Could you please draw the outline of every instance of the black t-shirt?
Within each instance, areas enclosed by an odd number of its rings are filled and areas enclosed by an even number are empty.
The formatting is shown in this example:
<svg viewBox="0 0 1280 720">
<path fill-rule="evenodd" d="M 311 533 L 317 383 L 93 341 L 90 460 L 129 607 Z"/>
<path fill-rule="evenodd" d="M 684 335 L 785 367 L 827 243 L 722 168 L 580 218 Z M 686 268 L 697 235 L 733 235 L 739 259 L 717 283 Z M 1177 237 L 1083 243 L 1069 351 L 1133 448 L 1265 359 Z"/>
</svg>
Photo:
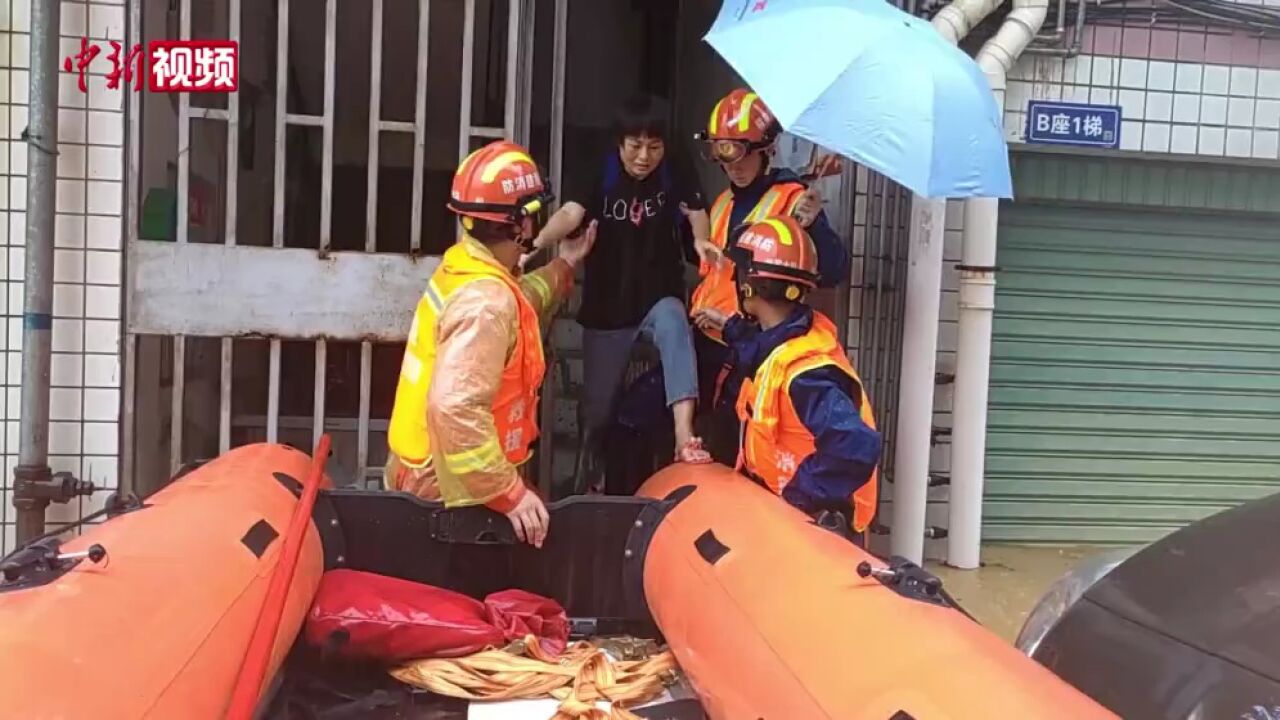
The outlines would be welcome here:
<svg viewBox="0 0 1280 720">
<path fill-rule="evenodd" d="M 691 252 L 691 235 L 683 230 L 688 224 L 679 208 L 681 202 L 691 209 L 704 209 L 706 205 L 695 172 L 681 159 L 669 153 L 657 168 L 641 181 L 627 174 L 614 148 L 602 160 L 588 196 L 572 198 L 586 209 L 586 222 L 598 220 L 596 244 L 585 260 L 582 302 L 577 320 L 588 329 L 617 329 L 638 326 L 655 303 L 667 296 L 685 299 L 684 263 Z"/>
</svg>

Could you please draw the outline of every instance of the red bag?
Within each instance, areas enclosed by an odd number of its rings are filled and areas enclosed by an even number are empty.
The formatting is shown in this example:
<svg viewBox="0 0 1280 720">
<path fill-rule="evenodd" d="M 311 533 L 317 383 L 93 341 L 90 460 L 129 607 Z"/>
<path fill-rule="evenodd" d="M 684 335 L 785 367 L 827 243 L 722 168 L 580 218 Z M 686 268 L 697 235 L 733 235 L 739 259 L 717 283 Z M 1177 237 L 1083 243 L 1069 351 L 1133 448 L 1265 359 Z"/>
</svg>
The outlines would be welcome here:
<svg viewBox="0 0 1280 720">
<path fill-rule="evenodd" d="M 393 662 L 430 657 L 460 657 L 533 634 L 548 653 L 559 654 L 567 644 L 569 625 L 564 609 L 555 601 L 519 590 L 507 590 L 489 595 L 483 603 L 454 591 L 366 572 L 342 569 L 324 573 L 303 631 L 309 645 L 349 658 Z"/>
</svg>

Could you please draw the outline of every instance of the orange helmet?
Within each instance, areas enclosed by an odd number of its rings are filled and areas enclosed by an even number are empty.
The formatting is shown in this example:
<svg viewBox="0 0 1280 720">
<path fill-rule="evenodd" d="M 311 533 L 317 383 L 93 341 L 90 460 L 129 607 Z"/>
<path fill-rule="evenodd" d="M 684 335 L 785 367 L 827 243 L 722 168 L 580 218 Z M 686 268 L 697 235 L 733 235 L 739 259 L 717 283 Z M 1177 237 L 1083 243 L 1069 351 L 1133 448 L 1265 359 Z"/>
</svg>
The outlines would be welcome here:
<svg viewBox="0 0 1280 720">
<path fill-rule="evenodd" d="M 540 227 L 554 196 L 547 188 L 536 164 L 527 150 L 516 143 L 505 141 L 495 141 L 470 154 L 458 166 L 453 180 L 448 208 L 459 215 L 505 224 L 522 225 L 525 218 L 534 217 L 535 225 Z"/>
<path fill-rule="evenodd" d="M 700 135 L 707 142 L 709 159 L 732 163 L 750 152 L 770 146 L 776 139 L 781 129 L 779 123 L 762 99 L 750 90 L 740 88 L 734 90 L 724 97 L 714 106 L 709 119 L 706 133 Z"/>
<path fill-rule="evenodd" d="M 761 292 L 771 285 L 778 288 L 780 297 L 774 299 L 798 300 L 803 293 L 801 287 L 815 289 L 818 278 L 817 252 L 812 239 L 796 219 L 789 215 L 771 217 L 736 228 L 729 255 L 734 264 L 737 283 L 746 296 Z M 752 281 L 777 281 L 761 283 Z"/>
</svg>

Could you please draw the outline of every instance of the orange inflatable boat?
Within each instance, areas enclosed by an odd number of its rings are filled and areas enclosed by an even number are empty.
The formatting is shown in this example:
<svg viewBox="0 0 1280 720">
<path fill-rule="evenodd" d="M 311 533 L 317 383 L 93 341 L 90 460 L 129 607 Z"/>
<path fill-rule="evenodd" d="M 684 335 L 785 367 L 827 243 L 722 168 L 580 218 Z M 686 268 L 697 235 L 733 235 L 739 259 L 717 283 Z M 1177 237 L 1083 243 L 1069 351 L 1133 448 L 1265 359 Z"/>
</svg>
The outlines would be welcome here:
<svg viewBox="0 0 1280 720">
<path fill-rule="evenodd" d="M 384 703 L 391 679 L 381 668 L 335 667 L 319 661 L 295 640 L 324 570 L 346 567 L 446 587 L 478 598 L 513 587 L 554 598 L 564 606 L 577 633 L 665 637 L 697 690 L 702 705 L 689 718 L 788 720 L 1054 718 L 1078 720 L 1113 716 L 941 600 L 928 577 L 909 567 L 893 570 L 722 466 L 673 466 L 652 477 L 636 498 L 571 498 L 551 505 L 551 531 L 541 551 L 517 542 L 506 518 L 481 508 L 447 510 L 402 494 L 327 488 L 316 498 L 272 642 L 256 716 L 276 720 L 347 707 L 349 717 L 467 718 L 466 707 L 422 692 Z M 0 718 L 207 719 L 224 718 L 311 459 L 305 453 L 275 444 L 234 449 L 171 483 L 139 507 L 125 509 L 61 546 L 52 540 L 23 549 L 0 562 Z M 319 679 L 328 694 L 312 692 Z"/>
</svg>

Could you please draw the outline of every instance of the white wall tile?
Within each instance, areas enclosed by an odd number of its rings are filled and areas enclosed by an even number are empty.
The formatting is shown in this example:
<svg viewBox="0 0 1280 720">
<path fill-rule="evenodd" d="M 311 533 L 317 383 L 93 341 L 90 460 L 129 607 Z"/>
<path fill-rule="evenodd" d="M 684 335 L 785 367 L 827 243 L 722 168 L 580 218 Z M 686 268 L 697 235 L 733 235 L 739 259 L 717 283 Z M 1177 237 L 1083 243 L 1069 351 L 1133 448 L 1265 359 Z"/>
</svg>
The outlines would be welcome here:
<svg viewBox="0 0 1280 720">
<path fill-rule="evenodd" d="M 84 266 L 84 251 L 55 249 L 54 256 L 54 282 L 69 283 L 80 283 L 84 282 L 85 271 Z"/>
<path fill-rule="evenodd" d="M 121 253 L 112 251 L 86 251 L 85 255 L 86 265 L 85 281 L 92 284 L 119 286 L 121 278 Z"/>
<path fill-rule="evenodd" d="M 1149 152 L 1169 152 L 1171 134 L 1169 124 L 1161 123 L 1147 122 L 1144 127 L 1142 149 Z"/>
<path fill-rule="evenodd" d="M 11 281 L 22 281 L 25 271 L 25 249 L 21 247 L 9 247 L 7 274 L 7 279 Z"/>
<path fill-rule="evenodd" d="M 1119 87 L 1131 89 L 1144 89 L 1147 85 L 1148 61 L 1143 59 L 1124 58 L 1120 62 Z"/>
<path fill-rule="evenodd" d="M 1175 77 L 1175 63 L 1163 61 L 1151 61 L 1149 65 L 1148 76 L 1148 88 L 1152 90 L 1171 91 L 1174 89 Z"/>
<path fill-rule="evenodd" d="M 1118 60 L 1110 57 L 1094 57 L 1092 63 L 1091 84 L 1096 87 L 1101 86 L 1115 86 L 1118 73 Z"/>
<path fill-rule="evenodd" d="M 121 291 L 118 286 L 107 286 L 91 285 L 85 287 L 85 297 L 84 314 L 85 318 L 104 319 L 119 319 Z"/>
<path fill-rule="evenodd" d="M 59 143 L 86 143 L 86 111 L 62 108 L 58 113 L 59 133 Z"/>
<path fill-rule="evenodd" d="M 1145 101 L 1145 116 L 1147 120 L 1170 121 L 1172 118 L 1173 94 L 1164 92 L 1148 92 Z"/>
<path fill-rule="evenodd" d="M 1140 90 L 1120 90 L 1118 94 L 1118 103 L 1122 109 L 1122 115 L 1124 119 L 1140 120 L 1145 117 L 1145 93 Z"/>
<path fill-rule="evenodd" d="M 1257 158 L 1274 159 L 1280 159 L 1280 134 L 1275 131 L 1258 130 L 1253 133 L 1253 156 Z"/>
<path fill-rule="evenodd" d="M 84 392 L 84 420 L 111 421 L 118 419 L 120 407 L 120 390 L 113 388 L 86 388 Z M 96 454 L 104 453 L 100 450 Z"/>
<path fill-rule="evenodd" d="M 17 282 L 6 283 L 5 302 L 5 307 L 9 315 L 19 316 L 23 313 L 25 305 L 24 290 L 24 284 Z"/>
<path fill-rule="evenodd" d="M 1123 150 L 1140 150 L 1142 146 L 1143 127 L 1143 123 L 1139 121 L 1123 121 L 1121 129 L 1120 148 Z"/>
<path fill-rule="evenodd" d="M 52 351 L 57 352 L 68 352 L 77 353 L 83 351 L 83 346 L 84 320 L 54 318 L 52 330 Z M 12 342 L 12 333 L 10 338 Z"/>
<path fill-rule="evenodd" d="M 1093 87 L 1090 92 L 1090 102 L 1094 104 L 1114 104 L 1116 101 L 1116 90 L 1108 88 Z"/>
<path fill-rule="evenodd" d="M 1069 85 L 1067 86 L 1062 86 L 1062 95 L 1061 100 L 1066 102 L 1087 103 L 1090 101 L 1090 88 L 1085 85 Z"/>
<path fill-rule="evenodd" d="M 51 353 L 51 384 L 58 386 L 80 386 L 83 382 L 83 355 L 72 353 Z M 17 353 L 11 354 L 14 358 L 20 357 Z"/>
<path fill-rule="evenodd" d="M 1201 90 L 1203 71 L 1203 66 L 1196 64 L 1178 63 L 1176 67 L 1175 80 L 1175 90 L 1182 92 L 1199 93 Z"/>
<path fill-rule="evenodd" d="M 1203 72 L 1203 82 L 1202 91 L 1207 94 L 1227 95 L 1229 93 L 1230 79 L 1230 67 L 1219 65 L 1205 65 Z"/>
<path fill-rule="evenodd" d="M 12 70 L 8 73 L 8 89 L 10 102 L 16 105 L 29 105 L 29 75 L 27 71 L 23 70 Z"/>
<path fill-rule="evenodd" d="M 121 382 L 120 371 L 120 362 L 117 355 L 92 354 L 83 356 L 84 362 L 84 387 L 119 387 Z"/>
<path fill-rule="evenodd" d="M 124 36 L 125 16 L 123 7 L 113 7 L 94 4 L 89 7 L 89 36 L 94 39 L 113 40 L 123 43 Z"/>
<path fill-rule="evenodd" d="M 121 180 L 123 176 L 124 153 L 122 148 L 93 146 L 88 148 L 88 156 L 87 169 L 89 178 L 97 180 Z"/>
<path fill-rule="evenodd" d="M 75 249 L 83 249 L 85 240 L 85 216 L 59 213 L 55 215 L 55 246 L 60 248 Z"/>
<path fill-rule="evenodd" d="M 1256 95 L 1257 88 L 1258 72 L 1256 68 L 1248 67 L 1231 67 L 1230 94 L 1234 96 L 1252 97 Z"/>
<path fill-rule="evenodd" d="M 10 30 L 17 32 L 27 33 L 30 29 L 30 4 L 29 0 L 12 0 L 12 3 L 4 3 L 9 6 L 10 14 Z"/>
<path fill-rule="evenodd" d="M 21 382 L 21 352 L 9 352 L 4 355 L 6 359 L 6 366 L 5 375 L 7 379 L 7 384 L 11 386 L 20 386 Z M 55 359 L 59 357 L 74 357 L 78 358 L 80 356 L 65 356 L 54 353 L 50 356 Z M 53 367 L 55 361 L 51 361 L 51 373 L 54 372 Z M 4 416 L 0 413 L 0 420 Z M 4 395 L 0 395 L 1 401 Z"/>
<path fill-rule="evenodd" d="M 1270 69 L 1261 69 L 1258 73 L 1258 79 L 1257 96 L 1263 98 L 1280 99 L 1280 70 Z"/>
<path fill-rule="evenodd" d="M 1228 124 L 1237 127 L 1251 128 L 1254 126 L 1255 100 L 1252 98 L 1236 98 L 1234 97 L 1229 99 L 1228 106 Z"/>
<path fill-rule="evenodd" d="M 113 489 L 118 487 L 118 464 L 119 460 L 116 455 L 109 456 L 88 456 L 83 459 L 81 479 L 93 482 L 96 487 Z"/>
<path fill-rule="evenodd" d="M 87 211 L 94 214 L 114 215 L 118 216 L 121 211 L 122 203 L 122 184 L 117 181 L 97 181 L 91 180 L 87 182 L 88 188 Z"/>
<path fill-rule="evenodd" d="M 1200 106 L 1201 96 L 1195 94 L 1179 93 L 1174 95 L 1173 112 L 1173 121 L 1183 123 L 1198 123 L 1200 116 Z"/>
<path fill-rule="evenodd" d="M 56 210 L 60 213 L 83 213 L 85 208 L 85 183 L 81 180 L 58 180 L 56 192 Z"/>
<path fill-rule="evenodd" d="M 12 317 L 8 319 L 8 350 L 20 352 L 23 348 L 22 321 L 21 317 Z M 57 349 L 55 345 L 54 349 Z"/>
<path fill-rule="evenodd" d="M 1255 118 L 1256 126 L 1260 128 L 1280 128 L 1280 100 L 1257 100 L 1255 110 Z"/>
<path fill-rule="evenodd" d="M 25 211 L 27 199 L 27 181 L 25 177 L 10 177 L 8 184 L 8 202 L 10 209 L 21 211 Z"/>
<path fill-rule="evenodd" d="M 1213 125 L 1225 125 L 1227 114 L 1227 98 L 1218 96 L 1208 95 L 1201 96 L 1200 121 L 1202 124 Z"/>
<path fill-rule="evenodd" d="M 59 155 L 57 161 L 57 177 L 62 178 L 83 179 L 85 175 L 87 164 L 85 147 L 82 145 L 59 142 Z"/>
<path fill-rule="evenodd" d="M 1196 126 L 1188 125 L 1176 125 L 1172 127 L 1171 138 L 1171 151 L 1175 153 L 1193 154 L 1197 152 L 1198 142 L 1198 130 Z"/>
<path fill-rule="evenodd" d="M 87 107 L 92 110 L 123 111 L 124 92 L 127 90 L 122 82 L 120 86 L 113 90 L 107 87 L 107 79 L 103 76 L 93 76 L 88 79 Z"/>
<path fill-rule="evenodd" d="M 1092 67 L 1093 59 L 1091 56 L 1083 55 L 1067 61 L 1065 67 L 1067 78 L 1073 78 L 1075 83 L 1081 85 L 1090 85 L 1092 78 Z"/>
<path fill-rule="evenodd" d="M 85 309 L 85 297 L 84 286 L 79 284 L 73 284 L 55 283 L 53 287 L 53 315 L 61 317 L 82 317 Z"/>
<path fill-rule="evenodd" d="M 1225 148 L 1225 129 L 1217 127 L 1209 127 L 1205 126 L 1200 128 L 1198 150 L 1200 154 L 1207 155 L 1223 155 Z"/>
<path fill-rule="evenodd" d="M 1253 139 L 1253 131 L 1245 129 L 1232 128 L 1227 130 L 1225 148 L 1226 155 L 1233 157 L 1250 157 L 1252 153 Z"/>
<path fill-rule="evenodd" d="M 120 218 L 105 216 L 88 216 L 86 220 L 86 239 L 87 247 L 94 249 L 112 249 L 119 250 L 121 246 L 121 237 L 122 227 Z"/>
<path fill-rule="evenodd" d="M 87 122 L 87 128 L 88 142 L 94 144 L 119 146 L 123 144 L 123 113 L 107 111 L 93 110 L 88 113 Z"/>
<path fill-rule="evenodd" d="M 49 427 L 48 448 L 49 455 L 74 455 L 81 452 L 81 425 L 77 422 L 51 422 Z M 54 465 L 54 457 L 49 457 L 50 465 Z M 52 468 L 57 472 L 60 468 Z"/>
<path fill-rule="evenodd" d="M 119 448 L 118 426 L 116 422 L 86 422 L 84 426 L 84 445 L 83 452 L 97 454 L 117 452 Z"/>
<path fill-rule="evenodd" d="M 88 31 L 88 9 L 86 4 L 77 2 L 62 2 L 60 12 L 60 34 L 66 37 L 78 39 L 87 35 Z"/>
<path fill-rule="evenodd" d="M 50 419 L 57 421 L 79 421 L 82 417 L 82 407 L 83 391 L 79 388 L 59 388 L 55 387 L 50 389 Z"/>
<path fill-rule="evenodd" d="M 109 353 L 119 353 L 119 325 L 118 321 L 102 320 L 86 320 L 85 325 L 85 348 L 86 352 Z"/>
<path fill-rule="evenodd" d="M 58 75 L 58 102 L 59 108 L 82 109 L 87 106 L 88 99 L 87 92 L 80 91 L 78 74 L 67 73 L 63 72 Z M 90 76 L 86 74 L 86 89 Z"/>
</svg>

